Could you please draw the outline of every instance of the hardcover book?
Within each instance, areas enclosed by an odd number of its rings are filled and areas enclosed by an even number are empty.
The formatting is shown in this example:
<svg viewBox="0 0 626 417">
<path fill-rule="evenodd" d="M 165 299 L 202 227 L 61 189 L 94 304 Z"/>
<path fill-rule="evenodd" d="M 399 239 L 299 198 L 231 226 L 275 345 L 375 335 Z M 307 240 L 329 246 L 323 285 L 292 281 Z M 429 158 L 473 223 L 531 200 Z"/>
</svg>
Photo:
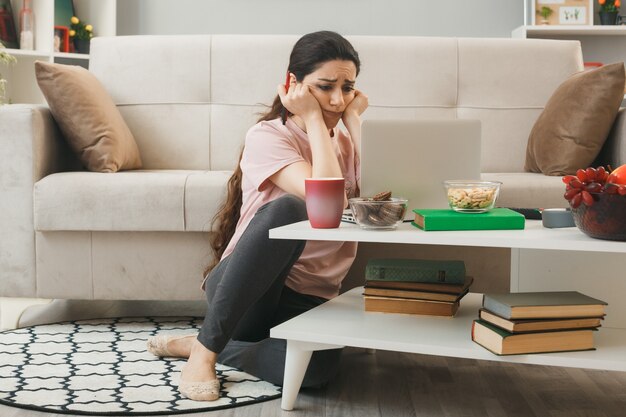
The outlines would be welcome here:
<svg viewBox="0 0 626 417">
<path fill-rule="evenodd" d="M 403 290 L 414 291 L 424 291 L 459 295 L 470 287 L 474 279 L 470 276 L 466 276 L 463 284 L 440 283 L 416 282 L 370 280 L 366 281 L 365 286 L 367 288 L 379 288 Z"/>
<path fill-rule="evenodd" d="M 539 353 L 574 351 L 594 349 L 593 333 L 593 329 L 587 329 L 541 332 L 514 334 L 481 320 L 475 320 L 472 325 L 471 337 L 473 341 L 484 347 L 493 353 L 500 355 Z"/>
<path fill-rule="evenodd" d="M 479 310 L 479 318 L 486 322 L 494 325 L 512 333 L 518 333 L 557 330 L 576 329 L 587 329 L 600 327 L 602 318 L 598 317 L 558 319 L 538 319 L 516 320 L 509 320 L 501 317 L 485 309 Z"/>
<path fill-rule="evenodd" d="M 522 214 L 506 208 L 496 208 L 484 213 L 465 213 L 457 212 L 451 209 L 414 209 L 415 219 L 412 223 L 415 226 L 426 231 L 476 230 L 499 230 L 524 229 L 525 219 Z"/>
<path fill-rule="evenodd" d="M 604 316 L 607 303 L 574 291 L 564 291 L 560 292 L 529 292 L 493 294 L 485 293 L 483 297 L 483 307 L 493 313 L 506 319 L 565 318 L 588 317 L 600 317 Z"/>
<path fill-rule="evenodd" d="M 468 290 L 460 294 L 452 294 L 432 292 L 422 291 L 414 291 L 367 287 L 364 290 L 364 295 L 369 296 L 373 296 L 393 298 L 426 300 L 437 301 L 456 302 L 460 300 L 463 296 L 467 294 Z"/>
<path fill-rule="evenodd" d="M 462 284 L 464 283 L 466 274 L 464 262 L 459 260 L 431 260 L 409 259 L 372 259 L 367 262 L 365 273 L 366 280 L 389 281 L 424 282 Z"/>
<path fill-rule="evenodd" d="M 424 315 L 454 317 L 459 307 L 459 302 L 447 302 L 407 299 L 379 297 L 371 296 L 364 296 L 365 306 L 365 311 L 375 312 L 394 313 Z"/>
</svg>

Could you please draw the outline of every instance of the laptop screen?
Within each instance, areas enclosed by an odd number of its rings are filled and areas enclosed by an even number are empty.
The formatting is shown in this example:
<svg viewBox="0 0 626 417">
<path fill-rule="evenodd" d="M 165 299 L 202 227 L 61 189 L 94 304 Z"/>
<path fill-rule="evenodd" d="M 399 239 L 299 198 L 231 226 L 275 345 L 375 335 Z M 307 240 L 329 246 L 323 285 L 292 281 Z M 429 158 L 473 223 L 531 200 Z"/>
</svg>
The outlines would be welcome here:
<svg viewBox="0 0 626 417">
<path fill-rule="evenodd" d="M 477 120 L 365 120 L 362 125 L 361 162 L 361 197 L 370 197 L 382 191 L 391 191 L 393 196 L 409 199 L 406 219 L 414 218 L 413 208 L 449 208 L 443 181 L 454 179 L 480 180 L 481 152 L 481 123 Z"/>
</svg>

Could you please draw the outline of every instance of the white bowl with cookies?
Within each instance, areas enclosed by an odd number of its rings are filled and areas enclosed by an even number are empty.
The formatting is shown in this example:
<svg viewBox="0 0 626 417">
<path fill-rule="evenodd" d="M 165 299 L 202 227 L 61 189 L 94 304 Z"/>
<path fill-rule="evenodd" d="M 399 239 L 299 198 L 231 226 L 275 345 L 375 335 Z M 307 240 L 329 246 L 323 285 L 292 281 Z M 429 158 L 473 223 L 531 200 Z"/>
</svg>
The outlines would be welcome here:
<svg viewBox="0 0 626 417">
<path fill-rule="evenodd" d="M 502 183 L 498 181 L 482 181 L 460 180 L 449 180 L 444 182 L 447 197 L 450 208 L 458 212 L 473 213 L 484 213 L 494 208 L 499 192 Z"/>
</svg>

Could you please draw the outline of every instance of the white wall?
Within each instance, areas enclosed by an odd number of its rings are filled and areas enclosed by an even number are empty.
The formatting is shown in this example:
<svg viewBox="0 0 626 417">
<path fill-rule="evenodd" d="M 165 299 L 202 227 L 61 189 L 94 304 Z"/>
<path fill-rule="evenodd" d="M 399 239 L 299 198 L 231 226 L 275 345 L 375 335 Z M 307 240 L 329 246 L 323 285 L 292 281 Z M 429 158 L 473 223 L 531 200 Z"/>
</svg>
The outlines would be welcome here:
<svg viewBox="0 0 626 417">
<path fill-rule="evenodd" d="M 117 7 L 118 15 L 117 35 L 152 34 L 301 34 L 322 29 L 334 30 L 345 35 L 402 35 L 480 37 L 510 37 L 513 28 L 524 24 L 523 0 L 289 0 L 120 0 Z"/>
</svg>

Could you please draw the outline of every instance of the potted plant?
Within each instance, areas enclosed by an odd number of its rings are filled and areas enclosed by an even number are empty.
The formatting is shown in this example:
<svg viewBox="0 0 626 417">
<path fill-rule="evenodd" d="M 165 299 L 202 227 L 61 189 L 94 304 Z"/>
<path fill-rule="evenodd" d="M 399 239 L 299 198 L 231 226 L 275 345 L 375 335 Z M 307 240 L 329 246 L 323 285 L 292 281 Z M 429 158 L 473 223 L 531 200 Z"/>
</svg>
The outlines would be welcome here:
<svg viewBox="0 0 626 417">
<path fill-rule="evenodd" d="M 14 64 L 18 60 L 7 52 L 6 51 L 4 45 L 0 41 L 0 67 L 6 65 Z M 0 105 L 6 104 L 6 99 L 5 97 L 7 80 L 3 79 L 2 73 L 0 73 Z"/>
<path fill-rule="evenodd" d="M 550 7 L 544 6 L 538 11 L 538 14 L 542 16 L 543 19 L 539 22 L 544 25 L 548 25 L 549 23 L 549 18 L 553 13 L 554 12 Z"/>
<path fill-rule="evenodd" d="M 76 52 L 88 54 L 90 51 L 90 41 L 93 36 L 93 28 L 91 24 L 86 24 L 74 15 L 70 20 L 70 28 L 69 35 L 73 42 Z"/>
<path fill-rule="evenodd" d="M 599 11 L 600 23 L 603 25 L 617 25 L 617 18 L 619 13 L 619 9 L 621 5 L 621 0 L 597 0 L 600 6 Z"/>
</svg>

